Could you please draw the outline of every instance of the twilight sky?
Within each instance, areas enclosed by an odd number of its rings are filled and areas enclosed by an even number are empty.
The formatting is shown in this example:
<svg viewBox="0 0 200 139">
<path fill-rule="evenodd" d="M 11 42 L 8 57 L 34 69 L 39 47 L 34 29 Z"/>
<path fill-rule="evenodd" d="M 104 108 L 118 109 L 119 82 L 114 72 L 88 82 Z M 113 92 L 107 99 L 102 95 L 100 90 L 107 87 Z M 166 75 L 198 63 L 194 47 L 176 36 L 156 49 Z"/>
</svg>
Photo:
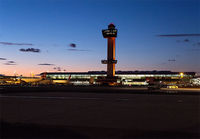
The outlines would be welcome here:
<svg viewBox="0 0 200 139">
<path fill-rule="evenodd" d="M 106 28 L 109 23 L 113 22 L 118 30 L 118 36 L 116 40 L 116 58 L 119 62 L 116 66 L 116 70 L 167 70 L 184 72 L 189 71 L 200 72 L 200 0 L 0 0 L 0 74 L 11 75 L 15 74 L 29 76 L 31 72 L 37 74 L 46 71 L 78 71 L 101 70 L 106 70 L 106 65 L 101 65 L 101 59 L 106 59 L 107 49 L 107 40 L 103 38 L 101 30 Z"/>
</svg>

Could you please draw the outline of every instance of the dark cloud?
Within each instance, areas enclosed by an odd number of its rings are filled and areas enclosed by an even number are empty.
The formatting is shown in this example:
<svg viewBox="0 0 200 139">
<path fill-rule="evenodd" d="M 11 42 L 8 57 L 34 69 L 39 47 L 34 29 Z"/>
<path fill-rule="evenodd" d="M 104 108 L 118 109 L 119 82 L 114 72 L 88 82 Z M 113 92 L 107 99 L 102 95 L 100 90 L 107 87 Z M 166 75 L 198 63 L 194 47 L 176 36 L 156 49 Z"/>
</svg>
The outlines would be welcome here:
<svg viewBox="0 0 200 139">
<path fill-rule="evenodd" d="M 3 64 L 5 65 L 16 65 L 16 62 L 12 61 L 6 61 L 8 62 Z"/>
<path fill-rule="evenodd" d="M 78 49 L 66 49 L 69 51 L 88 51 L 90 50 Z"/>
<path fill-rule="evenodd" d="M 168 61 L 171 62 L 175 62 L 177 60 L 173 59 L 169 59 Z"/>
<path fill-rule="evenodd" d="M 55 67 L 52 69 L 59 71 L 61 71 L 61 67 Z"/>
<path fill-rule="evenodd" d="M 185 39 L 184 42 L 189 42 L 190 40 L 189 39 Z"/>
<path fill-rule="evenodd" d="M 8 63 L 16 63 L 13 61 L 8 61 Z"/>
<path fill-rule="evenodd" d="M 59 67 L 57 67 L 57 71 L 61 71 L 61 68 Z"/>
<path fill-rule="evenodd" d="M 196 43 L 194 43 L 193 46 L 200 46 L 200 42 Z"/>
<path fill-rule="evenodd" d="M 4 63 L 4 65 L 16 65 L 16 63 Z"/>
<path fill-rule="evenodd" d="M 69 46 L 73 48 L 69 49 L 66 50 L 70 51 L 88 51 L 90 50 L 80 49 L 76 49 L 77 45 L 74 43 L 69 44 Z"/>
<path fill-rule="evenodd" d="M 0 60 L 6 60 L 6 58 L 0 58 Z"/>
<path fill-rule="evenodd" d="M 182 40 L 177 40 L 175 41 L 179 43 L 182 42 L 190 42 L 190 40 L 189 39 L 186 39 Z"/>
<path fill-rule="evenodd" d="M 39 53 L 40 51 L 40 49 L 30 48 L 25 49 L 21 48 L 20 50 L 19 48 L 19 51 L 24 52 L 32 52 Z"/>
<path fill-rule="evenodd" d="M 156 35 L 159 37 L 185 37 L 196 36 L 200 36 L 200 34 L 164 34 L 162 35 Z"/>
<path fill-rule="evenodd" d="M 75 43 L 71 43 L 70 45 L 69 43 L 69 46 L 75 48 L 76 46 L 76 44 Z"/>
<path fill-rule="evenodd" d="M 28 43 L 18 43 L 6 42 L 0 42 L 0 44 L 5 45 L 21 45 L 19 46 L 25 45 L 32 46 L 34 44 Z"/>
<path fill-rule="evenodd" d="M 43 63 L 41 64 L 37 64 L 40 65 L 49 66 L 53 66 L 55 64 Z"/>
</svg>

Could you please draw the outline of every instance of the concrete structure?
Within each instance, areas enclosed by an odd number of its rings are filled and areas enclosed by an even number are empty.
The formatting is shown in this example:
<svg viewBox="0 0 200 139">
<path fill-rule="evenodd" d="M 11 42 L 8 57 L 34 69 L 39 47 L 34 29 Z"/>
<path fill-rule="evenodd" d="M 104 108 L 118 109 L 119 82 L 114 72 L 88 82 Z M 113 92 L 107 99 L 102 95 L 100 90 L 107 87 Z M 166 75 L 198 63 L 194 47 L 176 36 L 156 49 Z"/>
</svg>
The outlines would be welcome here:
<svg viewBox="0 0 200 139">
<path fill-rule="evenodd" d="M 112 23 L 108 25 L 108 29 L 104 30 L 102 30 L 103 37 L 106 38 L 107 38 L 107 60 L 102 60 L 102 64 L 107 64 L 107 77 L 109 78 L 113 78 L 115 75 L 115 65 L 117 62 L 117 60 L 115 60 L 115 39 L 117 36 L 117 29 L 115 29 L 114 23 L 113 25 Z"/>
</svg>

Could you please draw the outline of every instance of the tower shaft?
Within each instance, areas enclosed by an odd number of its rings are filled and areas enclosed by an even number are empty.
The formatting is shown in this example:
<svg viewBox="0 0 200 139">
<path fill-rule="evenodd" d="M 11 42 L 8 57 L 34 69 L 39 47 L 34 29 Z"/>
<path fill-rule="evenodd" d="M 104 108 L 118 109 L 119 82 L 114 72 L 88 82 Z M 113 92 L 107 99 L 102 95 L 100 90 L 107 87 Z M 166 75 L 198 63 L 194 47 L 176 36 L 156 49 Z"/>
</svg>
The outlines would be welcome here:
<svg viewBox="0 0 200 139">
<path fill-rule="evenodd" d="M 107 46 L 108 44 L 107 49 L 107 62 L 108 60 L 107 67 L 107 76 L 110 77 L 114 77 L 115 75 L 115 63 L 112 61 L 115 61 L 115 37 L 108 37 L 107 40 L 108 43 Z"/>
</svg>

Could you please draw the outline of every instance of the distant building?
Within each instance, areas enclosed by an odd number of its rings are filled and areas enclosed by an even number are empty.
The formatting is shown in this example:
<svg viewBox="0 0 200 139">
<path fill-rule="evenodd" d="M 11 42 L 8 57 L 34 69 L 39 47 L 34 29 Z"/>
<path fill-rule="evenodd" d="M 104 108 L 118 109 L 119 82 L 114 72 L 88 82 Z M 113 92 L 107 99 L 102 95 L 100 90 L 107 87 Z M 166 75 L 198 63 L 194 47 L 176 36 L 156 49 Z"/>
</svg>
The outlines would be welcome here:
<svg viewBox="0 0 200 139">
<path fill-rule="evenodd" d="M 147 79 L 148 81 L 151 77 L 151 80 L 153 77 L 154 81 L 159 81 L 164 83 L 165 84 L 174 83 L 178 83 L 182 81 L 186 82 L 195 77 L 195 72 L 183 72 L 185 73 L 166 71 L 116 71 L 115 75 L 119 77 L 118 83 L 119 82 L 123 85 L 148 85 Z M 106 76 L 107 73 L 104 71 L 90 71 L 86 72 L 47 72 L 41 73 L 42 78 L 43 77 L 45 76 L 45 78 L 55 80 L 67 80 L 76 85 L 81 85 L 98 84 L 98 82 L 97 81 L 99 76 Z"/>
</svg>

